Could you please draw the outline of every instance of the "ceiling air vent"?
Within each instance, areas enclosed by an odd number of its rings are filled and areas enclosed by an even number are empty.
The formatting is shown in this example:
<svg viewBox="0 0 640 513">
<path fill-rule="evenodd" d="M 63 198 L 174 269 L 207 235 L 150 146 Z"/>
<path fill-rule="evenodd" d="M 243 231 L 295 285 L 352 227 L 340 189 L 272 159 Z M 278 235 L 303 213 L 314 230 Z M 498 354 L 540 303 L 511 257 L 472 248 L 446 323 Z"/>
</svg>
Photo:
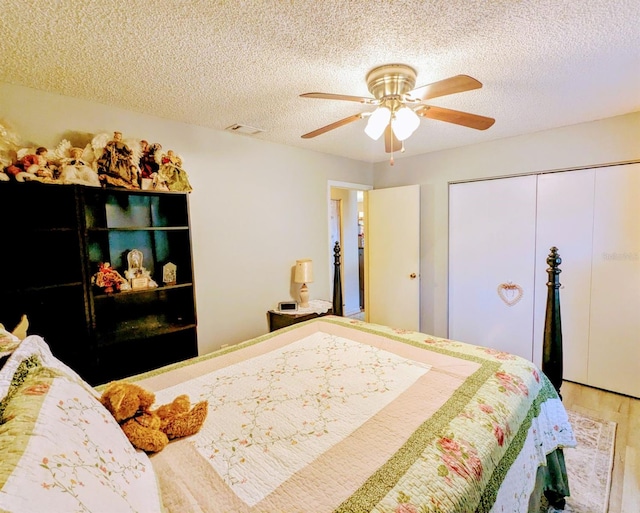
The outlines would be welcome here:
<svg viewBox="0 0 640 513">
<path fill-rule="evenodd" d="M 231 132 L 238 133 L 246 135 L 255 135 L 265 131 L 262 129 L 246 125 L 234 124 L 224 129 Z"/>
</svg>

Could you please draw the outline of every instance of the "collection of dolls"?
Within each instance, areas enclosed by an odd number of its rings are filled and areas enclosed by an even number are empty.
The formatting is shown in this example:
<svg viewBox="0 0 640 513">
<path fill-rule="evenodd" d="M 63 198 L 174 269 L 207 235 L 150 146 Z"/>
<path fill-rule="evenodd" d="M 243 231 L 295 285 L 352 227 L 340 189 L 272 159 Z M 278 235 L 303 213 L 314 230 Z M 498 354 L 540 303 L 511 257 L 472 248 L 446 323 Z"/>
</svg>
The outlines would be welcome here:
<svg viewBox="0 0 640 513">
<path fill-rule="evenodd" d="M 116 131 L 111 135 L 105 133 L 96 135 L 84 148 L 74 146 L 66 139 L 60 142 L 56 148 L 51 151 L 44 147 L 30 148 L 20 148 L 16 136 L 0 122 L 0 181 L 14 180 L 19 182 L 32 181 L 63 184 L 80 184 L 98 187 L 120 187 L 130 189 L 139 189 L 190 192 L 192 188 L 180 157 L 171 150 L 163 153 L 161 144 L 156 143 L 150 144 L 144 140 L 124 140 L 121 132 Z"/>
</svg>

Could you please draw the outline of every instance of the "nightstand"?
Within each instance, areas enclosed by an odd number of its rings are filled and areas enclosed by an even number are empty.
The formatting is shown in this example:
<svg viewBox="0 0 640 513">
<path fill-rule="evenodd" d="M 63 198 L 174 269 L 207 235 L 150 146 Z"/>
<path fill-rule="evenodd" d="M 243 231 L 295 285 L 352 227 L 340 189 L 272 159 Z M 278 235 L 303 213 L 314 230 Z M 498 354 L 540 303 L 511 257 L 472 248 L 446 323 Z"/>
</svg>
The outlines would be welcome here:
<svg viewBox="0 0 640 513">
<path fill-rule="evenodd" d="M 269 330 L 270 332 L 308 320 L 324 316 L 333 314 L 332 305 L 330 301 L 316 300 L 310 300 L 308 308 L 300 308 L 296 311 L 290 311 L 268 310 L 268 316 Z"/>
</svg>

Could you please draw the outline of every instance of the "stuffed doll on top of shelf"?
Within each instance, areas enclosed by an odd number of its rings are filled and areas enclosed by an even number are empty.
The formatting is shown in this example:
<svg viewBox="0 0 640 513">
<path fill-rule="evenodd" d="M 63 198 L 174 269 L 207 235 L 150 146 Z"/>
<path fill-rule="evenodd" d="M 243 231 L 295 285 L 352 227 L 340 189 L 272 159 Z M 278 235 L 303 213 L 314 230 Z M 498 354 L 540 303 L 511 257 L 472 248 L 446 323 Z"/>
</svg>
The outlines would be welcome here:
<svg viewBox="0 0 640 513">
<path fill-rule="evenodd" d="M 158 143 L 149 144 L 145 139 L 140 142 L 141 149 L 140 164 L 140 177 L 141 187 L 144 189 L 163 189 L 156 186 L 158 182 L 158 173 L 161 163 L 161 154 L 162 146 Z"/>
<path fill-rule="evenodd" d="M 180 156 L 175 154 L 173 150 L 169 150 L 164 154 L 162 155 L 160 167 L 158 173 L 159 180 L 165 184 L 169 191 L 191 192 L 192 188 L 189 182 L 186 171 L 182 167 L 182 160 Z"/>
<path fill-rule="evenodd" d="M 17 162 L 11 165 L 6 168 L 6 173 L 17 181 L 21 182 L 28 181 L 38 181 L 48 183 L 56 183 L 55 174 L 58 168 L 48 159 L 48 149 L 44 147 L 36 148 L 24 148 L 17 151 Z"/>
<path fill-rule="evenodd" d="M 100 181 L 104 186 L 119 187 L 130 189 L 140 189 L 140 176 L 139 163 L 141 151 L 139 141 L 124 141 L 121 132 L 115 131 L 111 137 L 107 134 L 99 134 L 94 137 L 91 144 L 96 157 L 96 168 Z"/>
<path fill-rule="evenodd" d="M 90 186 L 100 187 L 101 183 L 97 173 L 92 166 L 95 162 L 95 156 L 90 144 L 87 144 L 85 148 L 73 147 L 69 140 L 63 139 L 54 152 L 59 158 L 58 182 L 64 184 L 78 184 Z"/>
<path fill-rule="evenodd" d="M 11 179 L 6 172 L 6 168 L 13 164 L 16 160 L 17 151 L 19 146 L 19 142 L 17 134 L 6 124 L 0 120 L 0 181 L 7 181 Z"/>
</svg>

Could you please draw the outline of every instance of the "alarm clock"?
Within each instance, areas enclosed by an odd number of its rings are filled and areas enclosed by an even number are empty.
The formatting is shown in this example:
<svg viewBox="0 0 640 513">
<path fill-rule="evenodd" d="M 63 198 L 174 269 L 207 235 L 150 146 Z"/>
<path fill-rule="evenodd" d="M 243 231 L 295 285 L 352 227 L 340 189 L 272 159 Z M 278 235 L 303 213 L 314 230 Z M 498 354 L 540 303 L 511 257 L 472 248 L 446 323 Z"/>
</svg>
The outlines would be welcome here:
<svg viewBox="0 0 640 513">
<path fill-rule="evenodd" d="M 286 301 L 284 302 L 279 302 L 278 305 L 278 310 L 281 311 L 297 311 L 298 309 L 298 303 L 294 301 Z"/>
</svg>

